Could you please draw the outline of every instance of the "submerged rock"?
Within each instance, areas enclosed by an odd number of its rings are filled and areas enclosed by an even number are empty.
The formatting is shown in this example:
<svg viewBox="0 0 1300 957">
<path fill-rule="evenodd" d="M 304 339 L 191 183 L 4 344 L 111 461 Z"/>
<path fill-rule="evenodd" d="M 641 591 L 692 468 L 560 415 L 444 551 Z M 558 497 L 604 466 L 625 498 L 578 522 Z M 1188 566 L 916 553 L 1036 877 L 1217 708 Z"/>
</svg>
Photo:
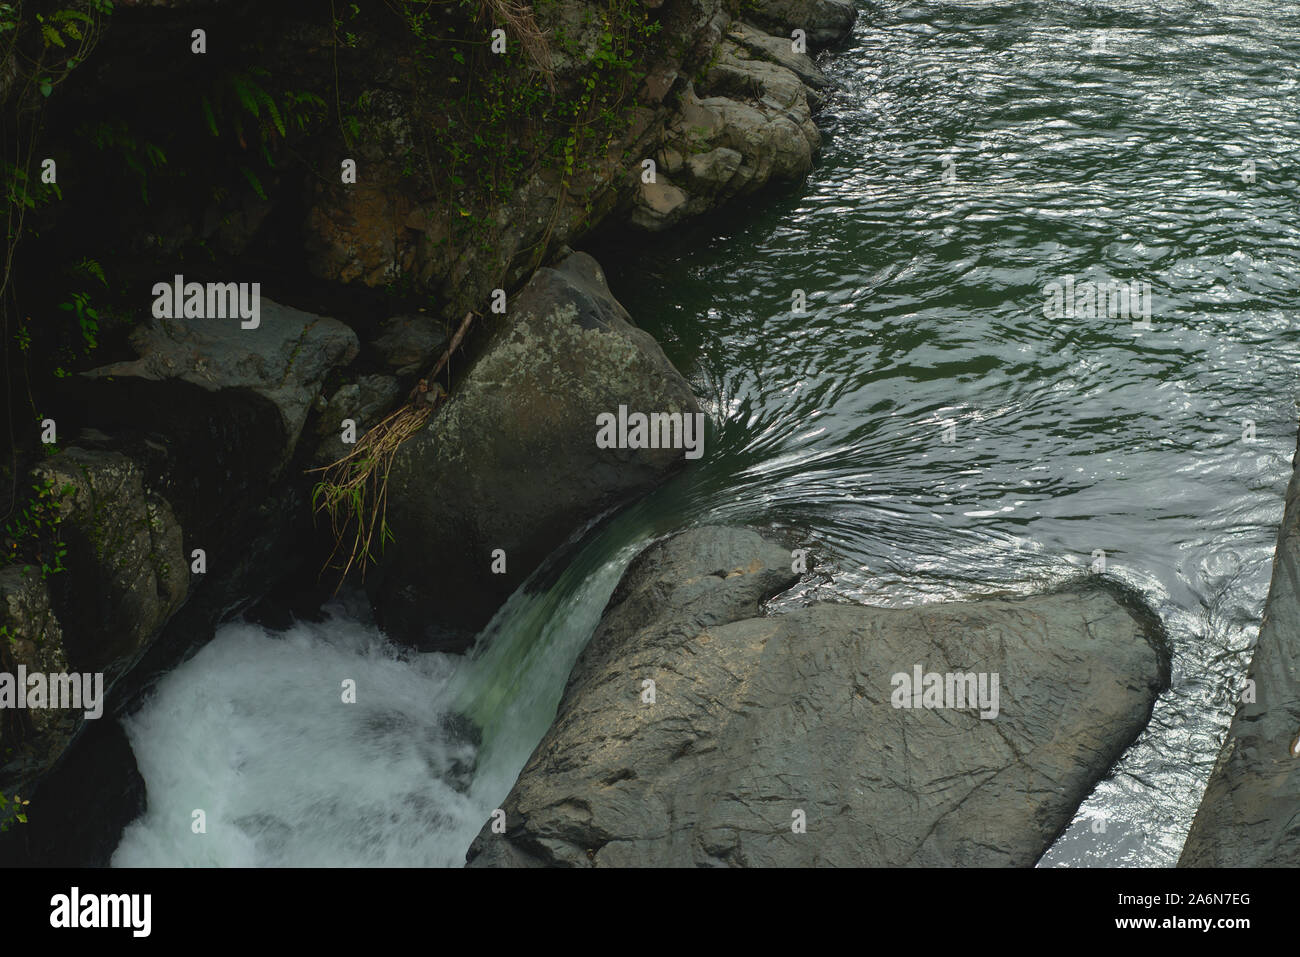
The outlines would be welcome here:
<svg viewBox="0 0 1300 957">
<path fill-rule="evenodd" d="M 506 833 L 485 826 L 467 854 L 472 866 L 807 866 L 1031 866 L 1069 822 L 1077 806 L 1146 724 L 1157 694 L 1168 682 L 1168 656 L 1155 621 L 1099 583 L 1086 583 L 1051 594 L 895 609 L 821 603 L 774 617 L 757 618 L 759 600 L 794 582 L 789 553 L 746 530 L 703 528 L 683 532 L 644 551 L 627 571 L 571 675 L 556 718 L 504 803 Z M 899 707 L 898 675 L 913 676 L 918 665 L 925 672 L 985 675 L 981 707 Z"/>
<path fill-rule="evenodd" d="M 1235 715 L 1182 852 L 1179 865 L 1197 867 L 1300 867 L 1300 472 L 1294 471 L 1286 495 L 1286 506 L 1276 548 L 1271 585 L 1248 677 L 1254 682 L 1253 700 L 1244 700 Z"/>
<path fill-rule="evenodd" d="M 482 355 L 454 386 L 452 398 L 421 432 L 400 447 L 388 485 L 388 521 L 396 537 L 366 581 L 382 627 L 394 637 L 430 648 L 462 650 L 502 602 L 544 558 L 584 524 L 614 506 L 647 491 L 685 463 L 683 449 L 609 449 L 596 446 L 597 416 L 626 407 L 633 411 L 695 413 L 699 408 L 689 387 L 650 335 L 632 326 L 627 313 L 610 292 L 597 262 L 589 256 L 575 252 L 552 268 L 541 268 L 502 316 L 488 315 L 483 321 L 496 327 Z M 494 550 L 504 552 L 505 572 L 494 573 Z"/>
</svg>

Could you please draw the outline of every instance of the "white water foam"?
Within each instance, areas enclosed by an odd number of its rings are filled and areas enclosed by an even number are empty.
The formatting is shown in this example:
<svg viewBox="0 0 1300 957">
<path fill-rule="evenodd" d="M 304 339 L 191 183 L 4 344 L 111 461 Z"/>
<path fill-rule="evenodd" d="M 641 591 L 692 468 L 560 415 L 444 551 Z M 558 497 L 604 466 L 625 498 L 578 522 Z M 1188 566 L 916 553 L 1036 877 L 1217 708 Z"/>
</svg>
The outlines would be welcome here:
<svg viewBox="0 0 1300 957">
<path fill-rule="evenodd" d="M 126 730 L 147 788 L 147 811 L 125 829 L 111 863 L 115 866 L 461 866 L 472 840 L 507 793 L 554 716 L 567 673 L 595 626 L 618 577 L 644 541 L 628 544 L 605 562 L 598 544 L 549 588 L 529 595 L 523 588 L 497 614 L 476 651 L 468 656 L 414 653 L 397 648 L 373 626 L 335 609 L 323 623 L 298 623 L 280 634 L 250 623 L 225 624 L 208 645 L 161 680 L 145 706 L 126 721 Z M 356 681 L 356 704 L 342 702 L 343 680 Z M 204 811 L 207 833 L 194 833 L 194 810 Z M 464 732 L 473 723 L 483 729 L 480 744 Z"/>
</svg>

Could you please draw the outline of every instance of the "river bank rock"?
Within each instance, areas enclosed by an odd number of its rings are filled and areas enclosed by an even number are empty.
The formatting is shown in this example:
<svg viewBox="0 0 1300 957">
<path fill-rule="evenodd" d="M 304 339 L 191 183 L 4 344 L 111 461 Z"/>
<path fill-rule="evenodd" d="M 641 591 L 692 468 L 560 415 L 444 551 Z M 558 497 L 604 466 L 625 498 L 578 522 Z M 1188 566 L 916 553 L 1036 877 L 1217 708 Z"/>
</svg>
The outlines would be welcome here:
<svg viewBox="0 0 1300 957">
<path fill-rule="evenodd" d="M 142 468 L 122 453 L 71 447 L 34 469 L 36 480 L 48 483 L 58 493 L 60 533 L 67 545 L 66 570 L 50 577 L 49 585 L 65 638 L 68 658 L 75 671 L 103 671 L 109 683 L 121 674 L 159 631 L 185 599 L 189 581 L 189 563 L 183 551 L 182 530 L 168 502 L 145 485 Z"/>
<path fill-rule="evenodd" d="M 716 58 L 702 80 L 684 85 L 673 116 L 667 122 L 656 157 L 657 169 L 652 182 L 640 181 L 627 221 L 645 231 L 662 231 L 774 182 L 799 180 L 811 169 L 821 137 L 811 117 L 816 97 L 813 85 L 805 85 L 802 74 L 821 87 L 827 83 L 808 57 L 790 52 L 788 43 L 739 24 L 720 44 Z"/>
<path fill-rule="evenodd" d="M 814 109 L 820 104 L 816 92 L 831 86 L 829 80 L 806 53 L 795 51 L 788 38 L 773 36 L 742 22 L 733 23 L 726 37 L 733 47 L 728 52 L 732 57 L 766 61 L 784 68 L 792 73 L 810 90 L 809 97 Z"/>
<path fill-rule="evenodd" d="M 1254 684 L 1254 701 L 1243 700 L 1231 724 L 1180 858 L 1180 867 L 1300 867 L 1300 565 L 1300 469 L 1294 469 L 1286 495 L 1286 505 L 1276 547 L 1271 584 L 1248 677 Z"/>
<path fill-rule="evenodd" d="M 69 670 L 62 629 L 54 613 L 47 585 L 38 569 L 9 566 L 0 569 L 0 674 L 17 675 L 20 665 L 30 673 L 61 673 Z M 25 781 L 51 764 L 65 748 L 80 722 L 80 714 L 65 710 L 0 708 L 0 790 L 8 796 L 25 791 Z"/>
<path fill-rule="evenodd" d="M 167 502 L 145 486 L 142 469 L 128 457 L 116 452 L 70 447 L 35 467 L 31 477 L 38 486 L 47 487 L 45 521 L 55 525 L 66 554 L 47 560 L 54 570 L 45 573 L 37 566 L 0 568 L 0 673 L 16 675 L 20 666 L 29 674 L 101 673 L 104 696 L 151 645 L 186 598 L 190 568 L 182 552 L 182 532 Z M 37 779 L 61 758 L 84 723 L 84 710 L 43 707 L 0 710 L 0 789 L 30 798 Z M 106 701 L 100 700 L 97 720 L 103 720 Z"/>
<path fill-rule="evenodd" d="M 470 866 L 1031 866 L 1070 821 L 1077 806 L 1144 726 L 1169 675 L 1168 655 L 1155 619 L 1104 584 L 1089 581 L 1051 594 L 895 609 L 822 603 L 770 617 L 757 617 L 759 600 L 794 582 L 789 553 L 742 529 L 704 528 L 683 532 L 646 550 L 633 562 L 613 595 L 593 638 L 576 663 L 553 724 L 504 802 L 505 834 L 485 826 L 468 853 Z M 975 709 L 895 708 L 894 674 L 910 675 L 918 664 L 926 672 L 999 674 L 997 715 L 984 720 Z"/>
<path fill-rule="evenodd" d="M 551 252 L 582 237 L 631 197 L 643 158 L 653 156 L 659 133 L 685 80 L 708 63 L 731 16 L 724 0 L 663 0 L 646 6 L 656 42 L 633 39 L 629 54 L 640 78 L 618 95 L 627 108 L 611 131 L 580 140 L 568 168 L 537 148 L 552 145 L 536 135 L 544 110 L 512 132 L 509 140 L 534 153 L 522 164 L 529 172 L 484 203 L 456 188 L 457 203 L 447 204 L 447 170 L 432 169 L 432 184 L 412 175 L 411 155 L 422 156 L 429 129 L 441 129 L 450 114 L 465 123 L 453 96 L 431 95 L 430 86 L 414 84 L 415 71 L 375 67 L 376 63 L 408 60 L 414 55 L 388 37 L 359 36 L 352 72 L 358 89 L 356 117 L 361 129 L 355 149 L 358 168 L 365 170 L 356 183 L 342 184 L 337 176 L 312 183 L 303 227 L 310 270 L 323 279 L 380 286 L 408 276 L 437 294 L 442 318 L 456 323 L 468 309 L 481 310 L 494 288 L 516 289 Z M 584 0 L 556 0 L 528 11 L 547 40 L 545 58 L 561 101 L 583 102 L 610 38 L 610 25 Z M 463 79 L 448 61 L 447 91 L 462 89 Z M 319 154 L 320 161 L 337 167 L 336 147 L 329 143 Z M 624 83 L 624 76 L 605 70 L 597 80 L 603 86 Z M 549 134 L 565 143 L 569 130 L 556 127 Z M 470 242 L 464 229 L 471 222 L 476 230 Z M 614 28 L 619 33 L 635 28 L 629 24 Z"/>
<path fill-rule="evenodd" d="M 857 9 L 852 0 L 757 0 L 746 8 L 745 15 L 757 24 L 773 33 L 789 39 L 794 29 L 803 29 L 811 46 L 823 46 L 838 43 L 850 34 L 857 18 Z"/>
<path fill-rule="evenodd" d="M 242 580 L 256 582 L 268 579 L 264 558 L 292 513 L 310 514 L 302 498 L 311 480 L 289 467 L 302 448 L 306 421 L 319 402 L 327 377 L 356 358 L 360 346 L 353 330 L 341 322 L 262 299 L 258 328 L 243 330 L 237 320 L 157 320 L 140 328 L 131 339 L 139 358 L 97 368 L 76 378 L 67 391 L 71 405 L 58 417 L 103 433 L 112 447 L 127 447 L 156 492 L 167 499 L 186 534 L 186 560 L 194 548 L 204 549 L 207 569 L 201 581 L 210 585 L 216 574 L 237 570 Z M 235 590 L 223 605 L 227 611 L 244 599 Z M 333 422 L 331 439 L 338 438 L 341 422 Z"/>
<path fill-rule="evenodd" d="M 239 392 L 271 403 L 279 415 L 280 466 L 289 459 L 326 374 L 335 367 L 348 363 L 357 355 L 359 345 L 355 333 L 344 323 L 262 299 L 259 326 L 246 330 L 235 320 L 159 319 L 141 327 L 131 338 L 139 359 L 107 365 L 84 373 L 88 377 L 116 381 L 132 379 L 150 382 L 186 383 L 209 393 Z"/>
<path fill-rule="evenodd" d="M 650 335 L 637 328 L 609 290 L 597 262 L 588 255 L 573 252 L 553 267 L 539 270 L 502 316 L 488 315 L 483 321 L 494 325 L 491 341 L 455 388 L 451 399 L 419 434 L 403 444 L 394 461 L 388 485 L 388 521 L 396 537 L 366 581 L 382 627 L 396 638 L 443 650 L 461 650 L 539 562 L 577 530 L 608 509 L 645 492 L 686 463 L 682 449 L 603 449 L 596 447 L 596 416 L 619 410 L 697 414 L 698 406 L 689 386 Z M 504 551 L 505 573 L 493 573 L 494 551 Z M 451 624 L 448 631 L 430 631 L 434 620 Z"/>
</svg>

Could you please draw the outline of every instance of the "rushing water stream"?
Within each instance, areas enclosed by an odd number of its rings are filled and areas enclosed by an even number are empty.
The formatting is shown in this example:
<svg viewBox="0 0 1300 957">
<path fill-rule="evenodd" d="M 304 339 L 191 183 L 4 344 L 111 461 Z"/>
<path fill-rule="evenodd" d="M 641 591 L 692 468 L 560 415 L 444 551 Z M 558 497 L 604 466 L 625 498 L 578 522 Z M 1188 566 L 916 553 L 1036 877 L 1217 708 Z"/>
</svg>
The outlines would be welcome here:
<svg viewBox="0 0 1300 957">
<path fill-rule="evenodd" d="M 168 677 L 128 728 L 149 793 L 149 811 L 125 832 L 114 863 L 457 864 L 549 724 L 567 673 L 627 562 L 649 539 L 695 522 L 743 523 L 777 529 L 811 548 L 815 580 L 778 604 L 831 596 L 887 606 L 1035 589 L 1089 568 L 1102 550 L 1108 571 L 1139 589 L 1164 621 L 1174 647 L 1173 681 L 1144 734 L 1090 798 L 1043 864 L 1174 864 L 1212 766 L 1258 626 L 1296 429 L 1292 303 L 1300 260 L 1295 151 L 1300 144 L 1300 6 L 1284 3 L 1111 1 L 1095 3 L 885 3 L 864 9 L 852 45 L 823 63 L 837 85 L 821 119 L 827 147 L 806 185 L 603 260 L 616 294 L 691 379 L 714 419 L 702 462 L 592 533 L 504 607 L 469 660 L 398 652 L 354 611 L 280 635 L 237 623 Z M 1067 278 L 1148 282 L 1154 295 L 1150 330 L 1123 318 L 1046 318 L 1044 286 Z M 484 728 L 479 750 L 461 734 L 451 716 L 464 713 Z M 358 704 L 339 704 L 341 679 L 357 680 Z M 208 835 L 190 834 L 192 809 L 207 811 Z M 806 291 L 807 315 L 792 314 L 793 290 Z"/>
</svg>

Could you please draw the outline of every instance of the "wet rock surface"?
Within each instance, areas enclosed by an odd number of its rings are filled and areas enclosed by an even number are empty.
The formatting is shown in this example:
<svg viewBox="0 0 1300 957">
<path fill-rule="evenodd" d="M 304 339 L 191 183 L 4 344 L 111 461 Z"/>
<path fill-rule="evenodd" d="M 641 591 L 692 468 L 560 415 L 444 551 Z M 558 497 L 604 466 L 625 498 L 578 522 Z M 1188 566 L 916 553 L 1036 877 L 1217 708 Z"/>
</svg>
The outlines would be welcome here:
<svg viewBox="0 0 1300 957">
<path fill-rule="evenodd" d="M 1181 855 L 1180 867 L 1300 867 L 1300 471 L 1295 471 L 1290 482 L 1274 560 L 1272 580 L 1248 678 L 1254 682 L 1253 701 L 1242 701 L 1231 725 Z"/>
<path fill-rule="evenodd" d="M 503 804 L 507 831 L 497 835 L 486 825 L 467 855 L 471 866 L 1031 866 L 1069 822 L 1077 806 L 1146 724 L 1157 694 L 1168 683 L 1168 656 L 1154 618 L 1108 585 L 1089 581 L 1051 594 L 895 609 L 825 604 L 758 618 L 759 601 L 793 582 L 789 553 L 746 530 L 700 527 L 649 547 L 629 568 L 571 675 L 555 721 Z M 918 666 L 926 672 L 999 675 L 996 717 L 982 718 L 980 708 L 895 708 L 893 676 Z M 646 701 L 646 681 L 654 681 L 654 703 Z"/>
<path fill-rule="evenodd" d="M 770 36 L 740 23 L 719 44 L 717 56 L 699 83 L 687 82 L 667 123 L 656 158 L 658 166 L 653 181 L 640 181 L 629 216 L 630 225 L 651 232 L 663 230 L 776 182 L 798 180 L 810 170 L 821 141 L 811 115 L 826 81 L 806 55 L 792 52 L 789 42 Z"/>
</svg>

